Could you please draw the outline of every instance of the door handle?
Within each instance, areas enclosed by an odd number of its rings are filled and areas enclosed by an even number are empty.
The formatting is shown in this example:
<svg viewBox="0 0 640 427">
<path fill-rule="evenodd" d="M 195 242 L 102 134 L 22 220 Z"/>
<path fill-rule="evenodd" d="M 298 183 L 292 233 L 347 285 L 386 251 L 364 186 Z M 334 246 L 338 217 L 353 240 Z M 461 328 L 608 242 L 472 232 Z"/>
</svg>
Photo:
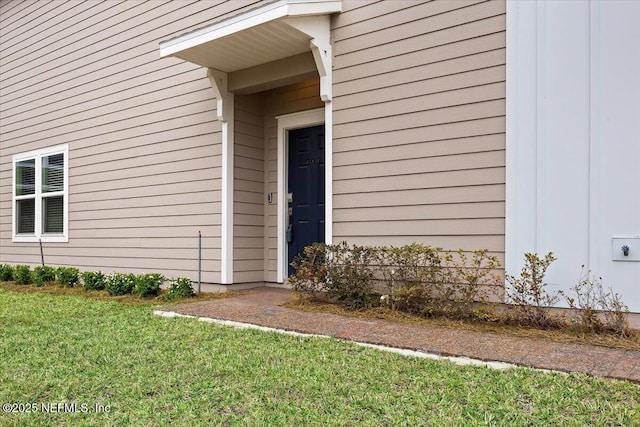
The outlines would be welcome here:
<svg viewBox="0 0 640 427">
<path fill-rule="evenodd" d="M 293 242 L 294 234 L 292 226 L 290 223 L 286 231 L 286 237 L 287 243 L 291 243 Z"/>
</svg>

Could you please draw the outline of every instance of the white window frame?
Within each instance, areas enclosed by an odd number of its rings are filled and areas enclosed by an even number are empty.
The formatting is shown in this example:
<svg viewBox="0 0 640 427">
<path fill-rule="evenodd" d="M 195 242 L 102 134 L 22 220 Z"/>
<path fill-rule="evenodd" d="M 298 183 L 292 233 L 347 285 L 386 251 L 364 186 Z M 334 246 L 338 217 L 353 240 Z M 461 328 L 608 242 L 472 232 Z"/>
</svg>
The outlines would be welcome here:
<svg viewBox="0 0 640 427">
<path fill-rule="evenodd" d="M 13 155 L 12 162 L 12 242 L 23 242 L 57 242 L 68 243 L 68 197 L 69 193 L 68 188 L 68 165 L 69 161 L 68 150 L 68 144 L 65 144 Z M 63 191 L 52 194 L 48 194 L 49 196 L 58 195 L 63 195 L 63 233 L 43 233 L 42 228 L 43 228 L 42 201 L 43 197 L 42 186 L 42 159 L 47 156 L 63 153 L 64 157 L 64 178 Z M 35 194 L 26 196 L 16 196 L 16 167 L 18 162 L 25 161 L 25 160 L 35 159 Z M 35 222 L 33 234 L 17 234 L 16 215 L 16 200 L 25 199 L 35 197 Z"/>
</svg>

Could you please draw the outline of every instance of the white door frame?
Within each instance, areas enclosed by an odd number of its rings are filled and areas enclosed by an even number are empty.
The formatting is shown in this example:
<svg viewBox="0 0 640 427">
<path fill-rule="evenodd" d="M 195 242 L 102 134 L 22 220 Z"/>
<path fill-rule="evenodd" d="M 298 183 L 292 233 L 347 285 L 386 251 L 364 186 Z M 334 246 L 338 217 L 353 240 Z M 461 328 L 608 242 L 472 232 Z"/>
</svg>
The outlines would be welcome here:
<svg viewBox="0 0 640 427">
<path fill-rule="evenodd" d="M 282 283 L 286 280 L 288 257 L 285 235 L 287 224 L 287 201 L 286 197 L 288 184 L 288 131 L 291 130 L 325 124 L 325 242 L 332 242 L 332 161 L 332 150 L 330 126 L 331 102 L 326 102 L 324 108 L 309 110 L 283 115 L 276 117 L 278 125 L 277 144 L 277 157 L 278 161 L 277 172 L 277 282 Z"/>
</svg>

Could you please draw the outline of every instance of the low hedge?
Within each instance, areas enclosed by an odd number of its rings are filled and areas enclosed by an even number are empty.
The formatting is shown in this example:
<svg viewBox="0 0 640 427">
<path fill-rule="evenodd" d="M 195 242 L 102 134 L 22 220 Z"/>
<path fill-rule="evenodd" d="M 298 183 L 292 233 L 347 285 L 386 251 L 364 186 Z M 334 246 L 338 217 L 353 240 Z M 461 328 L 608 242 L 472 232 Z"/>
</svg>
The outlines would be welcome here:
<svg viewBox="0 0 640 427">
<path fill-rule="evenodd" d="M 322 295 L 333 301 L 353 309 L 368 308 L 380 304 L 381 300 L 395 309 L 427 315 L 447 314 L 459 318 L 474 316 L 477 302 L 488 301 L 490 291 L 502 288 L 498 272 L 500 265 L 497 258 L 489 254 L 487 250 L 474 251 L 469 254 L 461 250 L 454 252 L 416 243 L 400 247 L 348 245 L 344 242 L 334 245 L 316 244 L 306 247 L 303 255 L 295 258 L 292 265 L 296 271 L 289 279 L 294 291 L 309 298 L 316 298 Z"/>
<path fill-rule="evenodd" d="M 18 284 L 28 285 L 34 282 L 38 286 L 42 286 L 47 283 L 57 282 L 60 287 L 73 287 L 81 283 L 85 291 L 96 291 L 105 290 L 111 295 L 116 296 L 130 294 L 135 294 L 145 298 L 150 297 L 159 297 L 162 285 L 167 279 L 159 273 L 152 273 L 136 275 L 131 273 L 119 273 L 115 272 L 107 275 L 100 271 L 85 271 L 81 273 L 78 268 L 61 266 L 57 268 L 49 266 L 37 266 L 32 271 L 29 265 L 20 265 L 12 266 L 8 264 L 0 264 L 0 281 L 8 282 L 14 281 Z M 191 279 L 183 277 L 170 279 L 167 293 L 162 297 L 167 300 L 191 297 L 195 295 Z"/>
<path fill-rule="evenodd" d="M 519 276 L 506 275 L 506 281 L 512 285 L 506 289 L 507 311 L 496 311 L 490 300 L 501 301 L 505 288 L 500 276 L 501 268 L 498 259 L 486 250 L 464 251 L 446 251 L 440 248 L 415 243 L 399 247 L 349 245 L 343 242 L 334 246 L 317 243 L 305 248 L 303 253 L 291 262 L 296 272 L 288 278 L 294 291 L 308 299 L 325 299 L 352 309 L 364 309 L 383 304 L 394 310 L 427 316 L 443 316 L 454 319 L 470 318 L 497 321 L 540 328 L 553 328 L 578 327 L 583 331 L 608 332 L 622 336 L 630 330 L 628 320 L 629 309 L 612 289 L 603 289 L 601 278 L 595 278 L 588 273 L 582 275 L 580 281 L 570 289 L 573 295 L 560 292 L 547 293 L 544 278 L 547 269 L 556 259 L 551 252 L 543 257 L 530 253 L 525 254 L 525 263 Z M 563 297 L 573 310 L 566 319 L 553 315 L 546 309 L 558 302 Z"/>
</svg>

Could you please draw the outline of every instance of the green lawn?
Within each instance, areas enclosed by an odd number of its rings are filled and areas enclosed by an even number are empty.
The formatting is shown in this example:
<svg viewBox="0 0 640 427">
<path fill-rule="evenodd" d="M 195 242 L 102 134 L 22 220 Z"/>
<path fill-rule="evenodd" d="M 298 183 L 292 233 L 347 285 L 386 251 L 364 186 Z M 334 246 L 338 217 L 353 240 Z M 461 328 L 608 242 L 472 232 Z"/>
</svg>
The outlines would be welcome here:
<svg viewBox="0 0 640 427">
<path fill-rule="evenodd" d="M 151 306 L 126 306 L 116 302 L 98 301 L 81 297 L 18 293 L 0 289 L 0 403 L 35 404 L 36 413 L 0 413 L 0 426 L 93 425 L 135 426 L 174 425 L 266 425 L 270 426 L 309 425 L 537 425 L 640 425 L 640 385 L 579 375 L 550 374 L 524 369 L 498 371 L 476 367 L 459 367 L 447 362 L 408 358 L 331 339 L 294 337 L 251 330 L 238 330 L 184 318 L 170 319 L 153 316 Z M 64 403 L 76 405 L 77 412 L 65 412 Z M 95 404 L 104 406 L 109 412 L 94 413 Z M 41 412 L 52 407 L 60 412 Z"/>
</svg>

